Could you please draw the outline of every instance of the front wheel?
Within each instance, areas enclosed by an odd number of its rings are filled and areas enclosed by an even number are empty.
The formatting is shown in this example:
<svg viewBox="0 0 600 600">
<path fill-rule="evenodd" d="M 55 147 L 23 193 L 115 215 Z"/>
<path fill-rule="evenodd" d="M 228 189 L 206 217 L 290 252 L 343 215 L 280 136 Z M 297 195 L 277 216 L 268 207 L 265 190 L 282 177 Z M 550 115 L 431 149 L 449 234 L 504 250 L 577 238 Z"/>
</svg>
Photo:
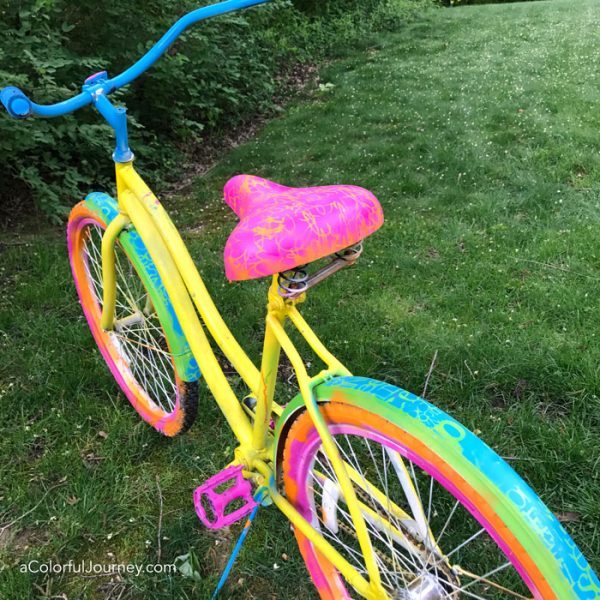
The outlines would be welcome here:
<svg viewBox="0 0 600 600">
<path fill-rule="evenodd" d="M 349 472 L 368 531 L 386 595 L 393 600 L 492 599 L 599 599 L 600 582 L 570 537 L 532 490 L 498 455 L 459 423 L 426 401 L 388 384 L 355 377 L 343 377 L 321 385 L 315 390 L 321 411 Z M 283 481 L 288 501 L 368 580 L 364 560 L 345 498 L 312 420 L 306 411 L 299 411 L 288 430 L 283 449 Z M 297 529 L 295 534 L 305 562 L 322 599 L 348 599 L 356 595 L 337 570 Z"/>
<path fill-rule="evenodd" d="M 68 230 L 69 257 L 79 298 L 91 332 L 110 370 L 123 391 L 141 417 L 164 435 L 173 436 L 187 430 L 195 419 L 197 408 L 199 371 L 184 337 L 156 268 L 139 235 L 134 230 L 123 232 L 115 246 L 116 284 L 115 326 L 112 331 L 104 331 L 101 325 L 103 293 L 102 266 L 102 239 L 108 223 L 118 213 L 115 201 L 104 194 L 95 194 L 74 207 L 69 217 Z"/>
</svg>

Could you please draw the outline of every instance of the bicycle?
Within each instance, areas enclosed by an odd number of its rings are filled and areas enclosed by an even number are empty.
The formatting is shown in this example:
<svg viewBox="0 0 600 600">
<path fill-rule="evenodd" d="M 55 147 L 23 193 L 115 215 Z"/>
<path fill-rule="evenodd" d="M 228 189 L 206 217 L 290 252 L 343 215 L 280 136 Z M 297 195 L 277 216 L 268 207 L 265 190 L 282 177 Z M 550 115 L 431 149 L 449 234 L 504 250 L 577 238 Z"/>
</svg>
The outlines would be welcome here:
<svg viewBox="0 0 600 600">
<path fill-rule="evenodd" d="M 79 298 L 95 341 L 121 389 L 144 420 L 168 437 L 183 433 L 193 424 L 197 412 L 198 382 L 202 375 L 239 443 L 228 466 L 193 492 L 197 517 L 209 528 L 224 527 L 255 513 L 259 504 L 274 504 L 291 523 L 304 561 L 321 598 L 350 598 L 354 592 L 371 599 L 435 600 L 446 598 L 600 598 L 600 581 L 559 522 L 514 470 L 465 427 L 423 399 L 390 384 L 352 375 L 318 338 L 298 311 L 309 289 L 360 259 L 363 240 L 384 224 L 380 203 L 369 191 L 351 185 L 293 189 L 254 176 L 238 175 L 225 184 L 225 200 L 240 219 L 225 247 L 225 272 L 230 281 L 270 277 L 261 369 L 253 364 L 222 319 L 178 232 L 161 204 L 134 168 L 128 141 L 126 109 L 114 106 L 107 96 L 144 73 L 188 26 L 207 18 L 265 3 L 269 0 L 230 0 L 193 11 L 179 20 L 140 61 L 113 79 L 104 71 L 87 78 L 79 95 L 48 107 L 33 103 L 16 87 L 2 89 L 0 99 L 11 117 L 60 116 L 92 104 L 115 130 L 116 200 L 104 193 L 91 193 L 71 211 L 67 230 L 69 258 Z M 282 349 L 294 368 L 300 393 L 286 405 L 274 401 Z M 284 326 L 290 321 L 326 367 L 312 377 Z M 205 328 L 246 385 L 250 395 L 238 400 L 217 360 Z M 330 260 L 319 268 L 318 260 Z"/>
</svg>

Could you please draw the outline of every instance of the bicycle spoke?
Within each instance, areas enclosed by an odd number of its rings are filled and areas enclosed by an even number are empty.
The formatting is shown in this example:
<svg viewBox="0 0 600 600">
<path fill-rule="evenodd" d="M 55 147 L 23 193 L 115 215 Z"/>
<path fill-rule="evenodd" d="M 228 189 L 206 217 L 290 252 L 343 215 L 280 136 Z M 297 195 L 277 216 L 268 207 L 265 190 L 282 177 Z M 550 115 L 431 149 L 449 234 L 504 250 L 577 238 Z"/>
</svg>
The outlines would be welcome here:
<svg viewBox="0 0 600 600">
<path fill-rule="evenodd" d="M 473 578 L 473 581 L 465 585 L 461 590 L 461 591 L 479 582 L 482 582 L 512 596 L 521 600 L 532 600 L 531 596 L 525 596 L 509 589 L 489 579 L 493 575 L 512 566 L 510 562 L 508 562 L 482 576 L 475 575 L 465 570 L 460 567 L 456 567 L 457 571 L 462 575 Z"/>
<path fill-rule="evenodd" d="M 439 545 L 440 541 L 444 534 L 456 510 L 460 505 L 460 502 L 457 500 L 444 525 L 440 532 L 440 533 L 437 537 L 437 541 Z"/>
<path fill-rule="evenodd" d="M 520 600 L 530 600 L 527 596 L 504 585 L 506 574 L 513 566 L 505 560 L 496 567 L 489 561 L 479 576 L 461 567 L 462 559 L 486 565 L 482 557 L 490 546 L 482 546 L 486 529 L 464 530 L 464 519 L 458 520 L 457 513 L 460 502 L 454 499 L 440 503 L 436 480 L 403 457 L 394 449 L 371 439 L 344 431 L 339 433 L 331 431 L 357 496 L 358 504 L 364 519 L 384 588 L 394 598 L 399 590 L 410 590 L 417 598 L 422 585 L 434 598 L 487 600 L 502 595 Z M 367 571 L 347 503 L 330 460 L 320 446 L 315 452 L 309 474 L 309 496 L 314 507 L 315 526 L 327 540 L 343 554 L 359 573 L 366 575 Z M 442 538 L 450 548 L 441 548 Z M 450 564 L 451 557 L 457 561 L 456 567 Z M 437 539 L 432 533 L 438 531 Z"/>
<path fill-rule="evenodd" d="M 115 269 L 116 279 L 115 318 L 116 328 L 109 334 L 112 341 L 126 360 L 132 375 L 151 402 L 165 412 L 174 410 L 178 392 L 174 374 L 173 356 L 168 350 L 164 333 L 154 313 L 146 314 L 149 303 L 149 296 L 139 276 L 119 245 L 115 245 Z M 85 269 L 100 312 L 102 311 L 103 293 L 102 260 L 101 248 L 103 231 L 100 227 L 94 225 L 89 228 L 85 246 L 86 257 Z"/>
<path fill-rule="evenodd" d="M 486 530 L 482 527 L 479 531 L 463 542 L 456 547 L 445 555 L 447 559 L 448 558 L 453 555 L 461 549 L 469 544 L 479 537 Z"/>
</svg>

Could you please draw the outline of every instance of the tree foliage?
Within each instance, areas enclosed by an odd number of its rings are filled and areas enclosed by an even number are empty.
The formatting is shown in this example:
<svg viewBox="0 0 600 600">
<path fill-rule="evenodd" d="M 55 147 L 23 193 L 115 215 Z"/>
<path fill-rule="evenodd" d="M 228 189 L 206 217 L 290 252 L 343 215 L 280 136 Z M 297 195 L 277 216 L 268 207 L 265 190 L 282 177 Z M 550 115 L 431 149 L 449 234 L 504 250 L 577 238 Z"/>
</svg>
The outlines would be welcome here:
<svg viewBox="0 0 600 600">
<path fill-rule="evenodd" d="M 276 0 L 271 4 L 207 21 L 188 30 L 152 69 L 113 98 L 126 101 L 130 118 L 130 143 L 156 181 L 175 177 L 183 149 L 192 147 L 206 137 L 271 107 L 277 72 L 291 63 L 320 59 L 339 43 L 347 44 L 371 26 L 373 14 L 382 15 L 382 10 L 413 10 L 429 0 L 296 0 Z M 161 36 L 176 19 L 199 5 L 191 0 L 79 0 L 10 0 L 0 11 L 0 24 L 3 34 L 0 50 L 0 86 L 17 85 L 39 104 L 60 101 L 77 93 L 82 82 L 89 74 L 105 69 L 114 76 L 137 60 Z M 112 133 L 91 107 L 57 120 L 39 119 L 18 122 L 0 114 L 0 151 L 3 157 L 0 180 L 0 198 L 29 197 L 50 217 L 59 220 L 73 203 L 90 188 L 110 186 Z"/>
<path fill-rule="evenodd" d="M 509 3 L 529 1 L 536 1 L 534 0 L 441 0 L 441 4 L 445 6 L 456 6 L 471 5 L 492 4 Z"/>
</svg>

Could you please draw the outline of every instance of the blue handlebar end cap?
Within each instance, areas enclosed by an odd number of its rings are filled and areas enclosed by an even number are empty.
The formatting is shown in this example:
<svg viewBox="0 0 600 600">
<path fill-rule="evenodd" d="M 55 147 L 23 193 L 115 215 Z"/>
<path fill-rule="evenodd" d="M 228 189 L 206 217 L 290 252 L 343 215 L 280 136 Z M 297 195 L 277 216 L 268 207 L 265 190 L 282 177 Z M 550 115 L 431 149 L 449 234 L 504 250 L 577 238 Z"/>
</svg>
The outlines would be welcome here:
<svg viewBox="0 0 600 600">
<path fill-rule="evenodd" d="M 19 119 L 24 119 L 33 115 L 33 108 L 31 102 L 23 92 L 14 86 L 8 86 L 0 91 L 0 100 L 11 117 Z"/>
</svg>

